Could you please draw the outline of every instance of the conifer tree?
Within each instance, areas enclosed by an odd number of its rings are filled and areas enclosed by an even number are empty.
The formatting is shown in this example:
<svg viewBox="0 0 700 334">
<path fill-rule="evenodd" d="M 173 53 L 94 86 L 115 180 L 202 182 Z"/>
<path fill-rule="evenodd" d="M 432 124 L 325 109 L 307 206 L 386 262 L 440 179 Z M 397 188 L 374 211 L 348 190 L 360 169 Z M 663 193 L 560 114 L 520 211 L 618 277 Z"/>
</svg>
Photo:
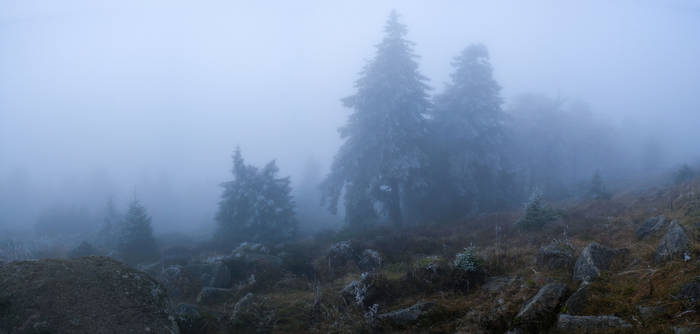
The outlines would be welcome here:
<svg viewBox="0 0 700 334">
<path fill-rule="evenodd" d="M 604 183 L 599 171 L 596 170 L 592 178 L 591 183 L 591 187 L 589 191 L 589 196 L 594 199 L 608 199 L 612 196 L 607 190 Z"/>
<path fill-rule="evenodd" d="M 153 234 L 151 223 L 151 217 L 149 217 L 146 209 L 139 201 L 135 200 L 130 204 L 127 212 L 121 225 L 121 231 L 117 248 L 120 257 L 126 262 L 132 264 L 136 264 L 154 260 L 158 258 L 158 249 Z"/>
<path fill-rule="evenodd" d="M 216 218 L 219 225 L 217 236 L 220 242 L 229 244 L 242 241 L 266 242 L 271 243 L 283 241 L 294 236 L 298 225 L 295 215 L 295 205 L 292 198 L 289 177 L 277 178 L 278 169 L 274 161 L 270 162 L 261 170 L 253 166 L 245 164 L 240 149 L 236 148 L 234 156 L 233 180 L 221 184 L 224 189 Z"/>
<path fill-rule="evenodd" d="M 336 156 L 330 172 L 322 186 L 331 211 L 335 211 L 343 191 L 347 223 L 356 226 L 371 222 L 377 215 L 376 208 L 381 207 L 395 226 L 403 223 L 402 206 L 402 194 L 419 183 L 415 178 L 419 170 L 425 165 L 427 158 L 423 148 L 427 132 L 425 115 L 429 107 L 427 79 L 419 73 L 412 42 L 405 39 L 407 31 L 406 26 L 400 23 L 396 12 L 392 12 L 384 28 L 385 36 L 377 46 L 376 55 L 364 68 L 355 84 L 356 93 L 342 100 L 344 105 L 352 110 L 347 124 L 340 129 L 340 135 L 344 142 Z"/>
<path fill-rule="evenodd" d="M 504 168 L 502 147 L 504 140 L 504 114 L 501 108 L 503 101 L 500 95 L 501 88 L 493 77 L 487 48 L 481 44 L 467 46 L 453 62 L 454 71 L 443 93 L 435 97 L 433 124 L 439 150 L 436 167 L 444 177 L 442 190 L 452 194 L 456 209 L 455 214 L 464 214 L 479 207 L 492 208 L 496 207 L 508 198 L 508 183 L 509 177 Z"/>
<path fill-rule="evenodd" d="M 515 224 L 524 230 L 529 230 L 529 231 L 542 229 L 544 225 L 556 219 L 557 217 L 557 213 L 544 203 L 542 192 L 536 188 L 525 207 L 525 213 Z"/>
<path fill-rule="evenodd" d="M 113 198 L 110 197 L 107 202 L 104 213 L 103 223 L 96 237 L 96 244 L 108 250 L 114 250 L 117 245 L 118 239 L 120 235 L 121 223 L 121 218 L 114 204 Z"/>
</svg>

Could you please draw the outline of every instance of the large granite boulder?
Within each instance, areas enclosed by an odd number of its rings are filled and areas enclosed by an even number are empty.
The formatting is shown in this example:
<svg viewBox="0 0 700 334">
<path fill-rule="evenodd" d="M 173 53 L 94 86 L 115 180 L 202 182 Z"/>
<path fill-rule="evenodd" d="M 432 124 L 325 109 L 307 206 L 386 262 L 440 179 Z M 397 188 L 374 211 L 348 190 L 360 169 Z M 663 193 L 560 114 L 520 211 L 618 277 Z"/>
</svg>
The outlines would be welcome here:
<svg viewBox="0 0 700 334">
<path fill-rule="evenodd" d="M 583 281 L 579 287 L 566 301 L 562 309 L 562 313 L 573 315 L 581 315 L 588 303 L 590 292 L 590 283 L 587 281 Z"/>
<path fill-rule="evenodd" d="M 560 307 L 563 302 L 567 292 L 567 286 L 562 283 L 549 283 L 541 288 L 533 297 L 524 304 L 514 319 L 515 328 L 529 332 L 543 331 L 550 327 L 555 320 Z"/>
<path fill-rule="evenodd" d="M 358 261 L 358 265 L 362 270 L 366 271 L 370 271 L 379 269 L 382 265 L 382 258 L 380 254 L 376 251 L 371 249 L 365 249 L 359 256 Z"/>
<path fill-rule="evenodd" d="M 67 260 L 51 259 L 36 261 L 13 262 L 0 265 L 0 333 L 121 333 L 178 333 L 179 329 L 169 309 L 170 302 L 162 286 L 147 275 L 115 260 L 104 257 L 84 257 L 79 259 Z"/>
<path fill-rule="evenodd" d="M 342 298 L 349 304 L 355 304 L 361 306 L 368 307 L 384 299 L 391 294 L 387 280 L 383 275 L 373 272 L 366 272 L 361 274 L 360 278 L 349 283 L 342 289 L 341 294 Z"/>
<path fill-rule="evenodd" d="M 661 263 L 673 260 L 682 260 L 690 254 L 689 244 L 689 240 L 685 232 L 676 219 L 670 225 L 667 231 L 656 250 L 654 258 L 656 263 Z"/>
<path fill-rule="evenodd" d="M 270 333 L 275 322 L 275 312 L 266 305 L 266 299 L 258 296 L 252 293 L 248 293 L 234 304 L 230 320 L 233 327 L 233 333 Z"/>
<path fill-rule="evenodd" d="M 596 242 L 593 242 L 586 246 L 577 260 L 574 268 L 573 279 L 576 281 L 590 281 L 600 276 L 601 271 L 609 269 L 613 259 L 618 253 L 618 251 L 604 246 Z"/>
<path fill-rule="evenodd" d="M 572 247 L 566 243 L 556 241 L 542 247 L 538 251 L 536 261 L 537 267 L 544 269 L 555 270 L 569 270 L 573 267 L 575 259 L 574 255 L 574 251 Z"/>
<path fill-rule="evenodd" d="M 662 230 L 666 223 L 666 218 L 662 215 L 658 216 L 652 217 L 644 221 L 641 226 L 637 229 L 636 234 L 637 237 L 640 241 L 648 236 L 652 235 L 661 230 Z"/>
<path fill-rule="evenodd" d="M 696 305 L 700 303 L 700 276 L 684 285 L 679 293 L 676 297 L 680 299 L 688 301 L 692 304 Z"/>
<path fill-rule="evenodd" d="M 206 319 L 202 315 L 198 306 L 191 304 L 181 303 L 175 307 L 173 312 L 177 323 L 180 329 L 181 333 L 199 333 L 206 325 Z"/>
</svg>

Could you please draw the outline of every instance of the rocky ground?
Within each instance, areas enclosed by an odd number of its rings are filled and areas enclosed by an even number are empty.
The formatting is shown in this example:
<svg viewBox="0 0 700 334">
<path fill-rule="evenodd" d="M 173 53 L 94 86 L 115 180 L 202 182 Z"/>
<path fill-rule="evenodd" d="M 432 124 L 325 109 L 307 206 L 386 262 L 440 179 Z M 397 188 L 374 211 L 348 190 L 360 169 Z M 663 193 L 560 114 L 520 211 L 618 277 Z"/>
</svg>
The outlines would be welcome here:
<svg viewBox="0 0 700 334">
<path fill-rule="evenodd" d="M 311 239 L 270 248 L 254 243 L 239 244 L 224 254 L 180 248 L 167 249 L 161 262 L 143 266 L 137 272 L 106 258 L 14 262 L 0 266 L 0 331 L 34 333 L 107 332 L 143 331 L 193 333 L 307 333 L 312 332 L 525 333 L 700 333 L 700 183 L 689 183 L 678 186 L 625 193 L 605 201 L 555 203 L 561 217 L 540 231 L 524 232 L 513 226 L 521 212 L 498 213 L 462 222 L 416 227 L 399 232 L 380 228 L 360 234 L 323 234 Z M 456 254 L 471 245 L 479 261 L 479 270 L 466 270 L 454 262 Z"/>
</svg>

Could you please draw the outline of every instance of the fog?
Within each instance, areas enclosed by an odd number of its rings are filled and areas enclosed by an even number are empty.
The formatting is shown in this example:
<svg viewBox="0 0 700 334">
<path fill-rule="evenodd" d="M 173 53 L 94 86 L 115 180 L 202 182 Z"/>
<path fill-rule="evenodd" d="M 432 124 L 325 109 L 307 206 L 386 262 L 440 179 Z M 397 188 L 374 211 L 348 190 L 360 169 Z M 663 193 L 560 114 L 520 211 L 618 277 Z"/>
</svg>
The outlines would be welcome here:
<svg viewBox="0 0 700 334">
<path fill-rule="evenodd" d="M 382 37 L 384 21 L 392 8 L 398 11 L 419 56 L 420 72 L 429 78 L 433 93 L 440 93 L 452 70 L 450 62 L 468 44 L 480 42 L 488 47 L 495 78 L 501 86 L 506 110 L 520 94 L 535 93 L 568 101 L 585 101 L 595 116 L 613 126 L 627 152 L 641 151 L 650 139 L 664 150 L 659 169 L 699 159 L 700 75 L 700 7 L 691 1 L 432 1 L 363 1 L 341 2 L 315 1 L 272 2 L 216 1 L 0 1 L 0 228 L 32 229 L 42 211 L 57 205 L 85 208 L 97 217 L 110 196 L 121 209 L 132 199 L 140 199 L 149 210 L 156 233 L 211 230 L 221 190 L 220 183 L 231 179 L 231 155 L 239 145 L 247 161 L 259 166 L 275 158 L 282 175 L 290 175 L 294 189 L 316 186 L 307 169 L 320 169 L 316 182 L 323 178 L 341 141 L 337 131 L 351 112 L 339 100 L 353 93 L 355 80 Z"/>
</svg>

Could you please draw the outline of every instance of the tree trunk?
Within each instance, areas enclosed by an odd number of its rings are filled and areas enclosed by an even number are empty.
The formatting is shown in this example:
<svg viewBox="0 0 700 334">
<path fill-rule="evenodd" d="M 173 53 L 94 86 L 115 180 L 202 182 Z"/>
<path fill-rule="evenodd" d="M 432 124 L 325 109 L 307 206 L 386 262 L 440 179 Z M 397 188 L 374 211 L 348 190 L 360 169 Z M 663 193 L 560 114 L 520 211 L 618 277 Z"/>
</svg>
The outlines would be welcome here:
<svg viewBox="0 0 700 334">
<path fill-rule="evenodd" d="M 390 206 L 389 209 L 390 218 L 395 226 L 399 227 L 403 225 L 403 221 L 401 209 L 401 202 L 399 184 L 398 180 L 391 180 L 390 184 L 391 190 Z"/>
</svg>

